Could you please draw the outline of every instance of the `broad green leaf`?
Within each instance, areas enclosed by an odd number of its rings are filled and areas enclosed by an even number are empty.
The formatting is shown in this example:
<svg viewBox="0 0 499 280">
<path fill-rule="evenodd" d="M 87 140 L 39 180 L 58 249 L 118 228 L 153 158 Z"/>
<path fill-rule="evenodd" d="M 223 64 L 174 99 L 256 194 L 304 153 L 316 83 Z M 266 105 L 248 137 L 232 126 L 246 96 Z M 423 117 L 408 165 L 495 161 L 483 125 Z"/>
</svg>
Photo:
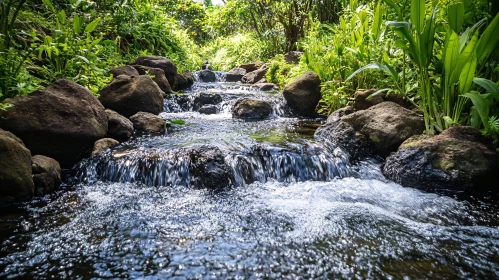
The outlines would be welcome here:
<svg viewBox="0 0 499 280">
<path fill-rule="evenodd" d="M 479 114 L 475 107 L 476 106 L 472 106 L 470 111 L 471 121 L 471 126 L 477 129 L 480 129 L 482 124 L 482 121 Z"/>
<path fill-rule="evenodd" d="M 436 13 L 436 10 L 434 9 L 431 18 L 426 19 L 423 33 L 421 37 L 422 40 L 421 45 L 421 62 L 424 67 L 428 67 L 430 63 L 433 56 L 433 48 L 435 40 Z"/>
<path fill-rule="evenodd" d="M 97 18 L 94 20 L 86 26 L 85 31 L 86 33 L 90 33 L 93 32 L 100 22 L 100 18 Z"/>
<path fill-rule="evenodd" d="M 477 64 L 477 58 L 475 53 L 473 53 L 472 58 L 467 62 L 463 68 L 463 69 L 459 78 L 459 83 L 460 93 L 464 93 L 469 92 L 473 83 L 473 79 L 475 75 Z"/>
<path fill-rule="evenodd" d="M 73 19 L 73 31 L 77 34 L 79 34 L 81 31 L 83 19 L 83 15 L 81 18 L 79 15 L 75 15 Z"/>
<path fill-rule="evenodd" d="M 66 15 L 64 10 L 61 10 L 57 15 L 57 19 L 60 24 L 63 25 L 65 24 L 66 19 Z"/>
<path fill-rule="evenodd" d="M 382 11 L 381 1 L 378 1 L 378 2 L 375 13 L 374 18 L 372 30 L 372 33 L 375 40 L 378 40 L 380 36 L 381 25 L 383 13 L 384 8 Z"/>
<path fill-rule="evenodd" d="M 495 83 L 493 81 L 482 78 L 474 78 L 473 81 L 476 84 L 480 86 L 485 89 L 487 93 L 489 93 L 492 97 L 498 101 L 499 101 L 499 86 Z"/>
<path fill-rule="evenodd" d="M 415 29 L 418 33 L 422 33 L 424 23 L 426 7 L 425 6 L 425 0 L 411 0 L 411 13 L 410 17 L 411 23 L 415 28 Z"/>
<path fill-rule="evenodd" d="M 461 73 L 466 64 L 468 64 L 469 60 L 471 60 L 476 53 L 475 53 L 478 40 L 478 35 L 476 32 L 473 37 L 460 55 L 457 63 L 453 71 L 449 81 L 449 84 L 453 84 L 455 83 L 460 79 Z"/>
<path fill-rule="evenodd" d="M 460 31 L 464 23 L 464 16 L 465 12 L 464 5 L 462 2 L 455 2 L 457 3 L 450 4 L 448 7 L 447 13 L 449 25 L 451 29 L 457 33 Z"/>
<path fill-rule="evenodd" d="M 446 37 L 445 47 L 444 66 L 446 78 L 448 83 L 453 71 L 454 70 L 459 58 L 459 35 L 451 29 L 446 30 L 448 33 Z"/>
<path fill-rule="evenodd" d="M 379 63 L 371 63 L 373 64 L 369 64 L 365 66 L 364 66 L 357 70 L 348 77 L 345 81 L 346 82 L 350 80 L 360 73 L 368 69 L 381 69 Z"/>
<path fill-rule="evenodd" d="M 116 43 L 112 40 L 106 40 L 102 41 L 101 45 L 113 45 Z"/>
<path fill-rule="evenodd" d="M 487 97 L 476 92 L 472 92 L 470 93 L 466 93 L 463 95 L 471 100 L 474 106 L 482 121 L 483 126 L 484 125 L 485 129 L 489 129 L 489 125 L 488 118 L 489 120 L 490 102 L 485 98 Z"/>
<path fill-rule="evenodd" d="M 499 14 L 497 14 L 493 20 L 489 25 L 482 35 L 478 44 L 477 51 L 477 56 L 479 61 L 485 60 L 495 49 L 499 42 Z"/>
<path fill-rule="evenodd" d="M 78 55 L 75 56 L 77 57 L 84 61 L 85 63 L 90 64 L 90 61 L 86 58 L 82 56 Z"/>
<path fill-rule="evenodd" d="M 369 99 L 376 96 L 381 93 L 390 91 L 392 89 L 390 88 L 384 88 L 386 89 L 382 89 L 375 92 L 367 97 L 366 99 Z"/>
<path fill-rule="evenodd" d="M 184 125 L 185 123 L 185 121 L 183 120 L 171 120 L 170 123 L 180 125 Z"/>
</svg>

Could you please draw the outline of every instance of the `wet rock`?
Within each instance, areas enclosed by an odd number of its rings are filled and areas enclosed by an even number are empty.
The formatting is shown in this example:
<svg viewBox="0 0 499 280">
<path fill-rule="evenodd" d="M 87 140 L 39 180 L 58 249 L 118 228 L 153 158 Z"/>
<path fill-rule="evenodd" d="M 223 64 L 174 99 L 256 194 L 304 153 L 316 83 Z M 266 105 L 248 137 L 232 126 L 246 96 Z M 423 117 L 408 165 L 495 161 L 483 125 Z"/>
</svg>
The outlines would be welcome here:
<svg viewBox="0 0 499 280">
<path fill-rule="evenodd" d="M 278 90 L 278 86 L 272 83 L 258 83 L 256 84 L 255 84 L 251 87 L 257 88 L 258 90 L 266 92 L 267 91 L 273 91 Z"/>
<path fill-rule="evenodd" d="M 233 118 L 236 118 L 250 120 L 260 120 L 268 118 L 272 112 L 272 107 L 269 103 L 259 100 L 251 99 L 245 98 L 247 99 L 241 99 L 236 102 L 232 110 L 232 114 Z"/>
<path fill-rule="evenodd" d="M 232 185 L 234 181 L 234 176 L 229 165 L 225 161 L 225 157 L 218 147 L 212 146 L 203 146 L 190 152 L 190 158 L 189 170 L 190 174 L 190 181 L 191 185 L 197 188 L 220 189 Z"/>
<path fill-rule="evenodd" d="M 243 64 L 239 66 L 239 68 L 245 69 L 247 73 L 252 72 L 257 70 L 265 64 L 262 62 L 253 62 L 251 63 Z"/>
<path fill-rule="evenodd" d="M 100 92 L 100 97 L 99 99 L 106 108 L 113 110 L 126 117 L 129 117 L 139 112 L 148 112 L 156 115 L 162 112 L 164 104 L 163 99 L 163 93 L 156 83 L 147 75 L 143 75 L 136 77 L 121 75 L 116 78 Z"/>
<path fill-rule="evenodd" d="M 130 117 L 130 118 L 136 131 L 145 133 L 150 134 L 163 134 L 166 132 L 167 122 L 160 117 L 150 113 L 144 112 L 140 112 Z"/>
<path fill-rule="evenodd" d="M 221 95 L 213 93 L 202 92 L 195 95 L 194 100 L 194 106 L 196 110 L 201 107 L 205 105 L 214 105 L 218 104 L 222 102 L 222 98 Z"/>
<path fill-rule="evenodd" d="M 115 139 L 122 142 L 127 140 L 133 136 L 134 129 L 131 121 L 130 120 L 114 111 L 107 109 L 105 112 L 108 118 L 108 137 Z"/>
<path fill-rule="evenodd" d="M 266 78 L 264 78 L 260 80 L 255 83 L 255 85 L 258 84 L 267 84 L 268 82 Z"/>
<path fill-rule="evenodd" d="M 110 138 L 104 138 L 95 142 L 92 152 L 91 156 L 93 157 L 101 153 L 118 145 L 119 145 L 119 142 L 117 140 Z"/>
<path fill-rule="evenodd" d="M 190 85 L 188 80 L 184 76 L 180 74 L 176 74 L 175 77 L 175 83 L 173 87 L 173 88 L 175 91 L 179 91 L 184 90 L 190 88 L 191 85 Z"/>
<path fill-rule="evenodd" d="M 245 69 L 241 68 L 234 68 L 227 73 L 225 77 L 226 82 L 240 82 L 244 75 L 246 75 L 247 71 Z"/>
<path fill-rule="evenodd" d="M 305 52 L 296 51 L 292 51 L 285 54 L 285 59 L 288 64 L 298 64 L 300 61 L 301 57 L 304 53 Z"/>
<path fill-rule="evenodd" d="M 7 131 L 0 129 L 0 205 L 12 201 L 22 201 L 30 199 L 34 193 L 34 184 L 32 179 L 31 160 L 31 152 L 26 148 L 21 140 L 13 134 Z"/>
<path fill-rule="evenodd" d="M 200 78 L 202 82 L 216 82 L 217 80 L 216 73 L 210 70 L 203 70 L 199 72 L 199 78 Z"/>
<path fill-rule="evenodd" d="M 414 136 L 405 141 L 400 147 L 397 152 L 389 157 L 384 165 L 383 172 L 386 177 L 404 186 L 432 191 L 436 190 L 473 191 L 493 190 L 496 194 L 499 190 L 498 167 L 498 155 L 494 148 L 481 134 L 478 130 L 470 127 L 453 127 L 436 136 L 424 135 Z"/>
<path fill-rule="evenodd" d="M 33 179 L 35 187 L 35 194 L 39 196 L 51 193 L 55 190 L 60 186 L 62 182 L 61 173 L 61 168 L 58 162 L 51 158 L 41 155 L 37 155 L 32 158 L 32 167 Z"/>
<path fill-rule="evenodd" d="M 139 65 L 147 66 L 149 67 L 162 69 L 163 70 L 168 81 L 170 86 L 174 84 L 175 80 L 175 76 L 177 73 L 177 68 L 175 64 L 174 64 L 168 59 L 164 57 L 156 56 L 139 56 L 134 64 Z"/>
<path fill-rule="evenodd" d="M 402 142 L 414 135 L 418 135 L 423 133 L 425 129 L 423 117 L 392 102 L 384 102 L 365 110 L 356 112 L 342 117 L 341 120 L 351 125 L 357 131 L 363 134 L 369 138 L 378 154 L 383 157 L 387 157 L 392 152 L 396 151 Z"/>
<path fill-rule="evenodd" d="M 322 97 L 320 90 L 320 79 L 316 73 L 309 71 L 304 74 L 297 79 L 293 82 L 289 84 L 284 88 L 283 95 L 288 105 L 294 113 L 304 117 L 312 117 L 316 115 L 315 111 L 318 104 Z"/>
<path fill-rule="evenodd" d="M 194 83 L 194 76 L 192 72 L 187 70 L 184 70 L 182 74 L 187 81 L 188 86 L 191 87 Z"/>
<path fill-rule="evenodd" d="M 249 84 L 253 84 L 262 79 L 263 79 L 268 71 L 268 65 L 267 67 L 265 63 L 264 65 L 261 66 L 260 69 L 250 72 L 244 75 L 241 80 L 243 84 L 244 83 Z"/>
<path fill-rule="evenodd" d="M 217 114 L 218 112 L 219 111 L 217 106 L 215 105 L 205 105 L 199 109 L 199 113 L 209 115 L 213 114 Z"/>
<path fill-rule="evenodd" d="M 172 93 L 172 89 L 170 84 L 166 77 L 165 73 L 162 69 L 158 68 L 154 68 L 140 65 L 134 65 L 135 69 L 137 70 L 140 75 L 150 75 L 154 76 L 152 79 L 159 87 L 165 94 L 170 94 Z"/>
<path fill-rule="evenodd" d="M 339 109 L 334 112 L 330 115 L 326 121 L 326 123 L 329 123 L 337 120 L 337 119 L 350 114 L 354 113 L 354 110 L 352 106 L 346 106 L 346 107 Z"/>
<path fill-rule="evenodd" d="M 334 118 L 336 119 L 330 118 L 326 124 L 318 128 L 315 133 L 315 138 L 320 139 L 325 139 L 334 145 L 339 147 L 350 155 L 350 160 L 356 161 L 373 155 L 372 149 L 368 138 L 362 134 L 357 132 L 350 124 L 343 121 L 338 117 Z"/>
<path fill-rule="evenodd" d="M 33 154 L 41 154 L 55 159 L 64 167 L 70 167 L 93 146 L 95 141 L 106 136 L 108 128 L 108 120 L 103 106 L 89 90 L 71 81 L 63 79 L 58 81 L 49 87 L 36 91 L 30 95 L 4 100 L 15 106 L 7 111 L 0 111 L 0 127 L 16 134 Z"/>
<path fill-rule="evenodd" d="M 138 71 L 132 66 L 126 65 L 128 66 L 125 66 L 117 68 L 110 70 L 110 73 L 114 76 L 112 77 L 116 77 L 120 75 L 124 75 L 131 76 L 135 77 L 140 75 Z"/>
<path fill-rule="evenodd" d="M 354 102 L 353 108 L 356 110 L 365 110 L 373 106 L 381 103 L 385 101 L 384 98 L 384 94 L 382 93 L 375 95 L 370 98 L 368 98 L 378 90 L 374 89 L 370 89 L 368 90 L 355 92 L 354 97 L 355 101 Z"/>
</svg>

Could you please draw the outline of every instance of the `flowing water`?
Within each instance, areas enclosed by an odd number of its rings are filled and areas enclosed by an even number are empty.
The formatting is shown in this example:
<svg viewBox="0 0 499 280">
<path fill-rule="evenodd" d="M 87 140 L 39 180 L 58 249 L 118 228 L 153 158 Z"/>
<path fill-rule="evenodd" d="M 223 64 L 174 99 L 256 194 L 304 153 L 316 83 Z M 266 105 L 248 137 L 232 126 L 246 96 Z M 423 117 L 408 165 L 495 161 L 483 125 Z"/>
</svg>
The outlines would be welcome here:
<svg viewBox="0 0 499 280">
<path fill-rule="evenodd" d="M 166 108 L 162 118 L 186 120 L 184 125 L 172 125 L 164 136 L 139 136 L 96 158 L 84 160 L 71 172 L 64 188 L 59 192 L 13 208 L 3 209 L 0 215 L 0 278 L 44 279 L 49 277 L 78 279 L 101 278 L 189 279 L 304 278 L 398 278 L 416 279 L 499 278 L 499 215 L 496 199 L 463 200 L 402 187 L 385 179 L 380 170 L 381 163 L 371 160 L 353 164 L 348 161 L 348 155 L 332 144 L 313 137 L 318 120 L 303 121 L 292 117 L 287 113 L 280 94 L 262 92 L 235 84 L 198 82 L 183 96 L 175 96 L 165 101 Z M 190 183 L 188 151 L 204 145 L 219 147 L 234 174 L 233 186 L 217 191 L 201 189 Z M 237 98 L 251 97 L 271 102 L 275 111 L 270 119 L 257 122 L 246 122 L 232 119 L 230 110 Z M 191 101 L 195 92 L 221 93 L 220 114 L 204 115 L 192 111 Z"/>
</svg>

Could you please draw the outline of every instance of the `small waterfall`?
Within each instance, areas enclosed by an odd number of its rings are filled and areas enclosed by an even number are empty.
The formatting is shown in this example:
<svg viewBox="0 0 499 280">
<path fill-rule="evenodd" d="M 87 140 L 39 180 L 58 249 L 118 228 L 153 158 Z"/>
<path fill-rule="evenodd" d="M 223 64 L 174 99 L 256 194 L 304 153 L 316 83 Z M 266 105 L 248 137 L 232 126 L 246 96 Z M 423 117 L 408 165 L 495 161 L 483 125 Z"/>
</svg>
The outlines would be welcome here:
<svg viewBox="0 0 499 280">
<path fill-rule="evenodd" d="M 211 71 L 215 73 L 216 77 L 216 82 L 224 82 L 225 80 L 226 72 L 218 71 Z M 201 79 L 200 78 L 200 72 L 202 71 L 194 71 L 193 74 L 195 83 L 203 83 Z"/>
</svg>

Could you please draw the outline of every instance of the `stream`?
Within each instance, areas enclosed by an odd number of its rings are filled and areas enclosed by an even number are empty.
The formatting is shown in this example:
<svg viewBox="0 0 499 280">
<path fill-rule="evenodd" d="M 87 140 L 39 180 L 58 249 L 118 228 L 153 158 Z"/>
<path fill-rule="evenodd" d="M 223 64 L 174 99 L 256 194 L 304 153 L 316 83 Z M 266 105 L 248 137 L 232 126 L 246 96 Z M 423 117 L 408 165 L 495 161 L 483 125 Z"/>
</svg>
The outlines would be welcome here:
<svg viewBox="0 0 499 280">
<path fill-rule="evenodd" d="M 385 179 L 381 172 L 381 163 L 373 159 L 352 164 L 345 152 L 324 140 L 313 137 L 320 120 L 302 120 L 292 117 L 287 111 L 281 94 L 261 92 L 253 88 L 231 83 L 204 83 L 197 81 L 191 91 L 165 99 L 165 111 L 159 116 L 169 120 L 185 120 L 185 125 L 172 124 L 164 136 L 138 136 L 112 150 L 92 159 L 85 159 L 66 174 L 68 178 L 60 191 L 21 205 L 2 210 L 0 214 L 0 278 L 44 279 L 49 278 L 90 279 L 125 278 L 160 279 L 251 279 L 272 278 L 301 279 L 359 279 L 372 278 L 499 279 L 499 208 L 496 198 L 462 198 L 429 193 L 403 187 Z M 234 175 L 233 186 L 216 191 L 198 188 L 190 184 L 187 151 L 203 146 L 216 147 L 222 152 Z M 274 113 L 267 121 L 249 122 L 232 119 L 231 107 L 242 96 L 268 101 L 273 105 Z M 219 114 L 203 115 L 192 110 L 193 96 L 199 91 L 222 95 Z M 218 73 L 219 80 L 223 80 L 223 74 Z"/>
</svg>

